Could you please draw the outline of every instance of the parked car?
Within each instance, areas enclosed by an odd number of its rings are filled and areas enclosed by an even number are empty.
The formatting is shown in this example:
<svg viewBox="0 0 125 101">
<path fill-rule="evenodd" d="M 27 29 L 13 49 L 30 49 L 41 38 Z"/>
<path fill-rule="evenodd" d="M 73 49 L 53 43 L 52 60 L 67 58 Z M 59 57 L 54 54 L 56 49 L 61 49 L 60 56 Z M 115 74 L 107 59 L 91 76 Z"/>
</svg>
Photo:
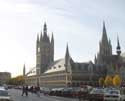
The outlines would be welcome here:
<svg viewBox="0 0 125 101">
<path fill-rule="evenodd" d="M 63 89 L 62 94 L 63 97 L 72 97 L 73 88 L 69 87 L 67 87 Z"/>
<path fill-rule="evenodd" d="M 89 91 L 88 87 L 87 86 L 85 87 L 80 89 L 79 93 L 78 91 L 78 96 L 79 100 L 87 100 L 88 99 Z"/>
<path fill-rule="evenodd" d="M 64 89 L 65 88 L 53 88 L 53 90 L 52 88 L 49 94 L 49 95 L 54 96 L 63 96 L 62 93 Z"/>
<path fill-rule="evenodd" d="M 44 95 L 48 95 L 50 92 L 51 91 L 50 88 L 44 87 L 40 87 L 40 93 L 43 93 Z"/>
<path fill-rule="evenodd" d="M 81 87 L 75 87 L 73 88 L 72 97 L 77 98 L 79 97 L 79 92 L 81 91 Z"/>
<path fill-rule="evenodd" d="M 6 90 L 2 88 L 0 88 L 0 101 L 12 101 L 12 100 L 7 91 L 8 90 Z"/>
<path fill-rule="evenodd" d="M 109 89 L 111 90 L 107 90 L 104 95 L 104 101 L 121 101 L 121 97 L 120 90 L 114 89 Z"/>
<path fill-rule="evenodd" d="M 88 95 L 88 101 L 104 101 L 104 89 L 102 88 L 93 88 Z"/>
</svg>

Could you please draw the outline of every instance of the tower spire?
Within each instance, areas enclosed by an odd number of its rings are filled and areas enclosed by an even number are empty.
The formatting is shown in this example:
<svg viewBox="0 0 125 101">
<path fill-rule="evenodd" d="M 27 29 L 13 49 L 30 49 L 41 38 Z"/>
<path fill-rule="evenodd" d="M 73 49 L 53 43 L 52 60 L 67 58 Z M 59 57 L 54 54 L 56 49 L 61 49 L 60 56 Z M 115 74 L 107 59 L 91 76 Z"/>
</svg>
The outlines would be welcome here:
<svg viewBox="0 0 125 101">
<path fill-rule="evenodd" d="M 117 44 L 116 51 L 119 56 L 121 53 L 121 49 L 119 41 L 119 37 L 117 35 Z"/>
<path fill-rule="evenodd" d="M 49 44 L 50 41 L 48 36 L 47 35 L 47 26 L 45 21 L 43 29 L 43 40 L 44 42 L 48 42 Z"/>
</svg>

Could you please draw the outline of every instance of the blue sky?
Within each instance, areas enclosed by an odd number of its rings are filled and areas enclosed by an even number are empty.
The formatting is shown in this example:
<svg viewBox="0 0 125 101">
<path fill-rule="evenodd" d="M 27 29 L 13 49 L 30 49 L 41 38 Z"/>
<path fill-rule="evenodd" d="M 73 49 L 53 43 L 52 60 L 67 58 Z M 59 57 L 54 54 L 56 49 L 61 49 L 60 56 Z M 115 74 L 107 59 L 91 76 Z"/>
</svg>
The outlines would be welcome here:
<svg viewBox="0 0 125 101">
<path fill-rule="evenodd" d="M 99 41 L 101 40 L 102 32 L 102 27 L 103 19 L 105 22 L 108 36 L 111 40 L 112 45 L 113 49 L 113 53 L 115 53 L 117 35 L 119 35 L 120 42 L 122 50 L 122 52 L 125 52 L 125 34 L 124 36 L 125 30 L 125 12 L 124 14 L 125 5 L 124 7 L 125 1 L 123 0 L 0 0 L 0 47 L 1 45 L 0 54 L 0 71 L 8 71 L 12 73 L 12 77 L 17 75 L 22 74 L 23 65 L 26 64 L 27 72 L 31 68 L 35 66 L 36 58 L 35 54 L 36 50 L 36 42 L 37 34 L 42 31 L 44 22 L 48 23 L 47 24 L 48 30 L 48 35 L 51 36 L 52 32 L 54 33 L 55 43 L 55 60 L 64 57 L 67 43 L 68 42 L 70 53 L 74 61 L 85 62 L 92 60 L 93 61 L 95 55 L 98 51 Z"/>
</svg>

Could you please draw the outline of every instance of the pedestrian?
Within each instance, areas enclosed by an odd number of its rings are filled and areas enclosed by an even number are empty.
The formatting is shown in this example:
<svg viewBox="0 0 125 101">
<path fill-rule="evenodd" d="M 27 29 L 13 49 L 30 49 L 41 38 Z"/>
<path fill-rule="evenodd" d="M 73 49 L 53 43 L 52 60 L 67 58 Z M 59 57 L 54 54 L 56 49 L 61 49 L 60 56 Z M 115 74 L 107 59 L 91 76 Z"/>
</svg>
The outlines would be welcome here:
<svg viewBox="0 0 125 101">
<path fill-rule="evenodd" d="M 28 95 L 28 86 L 25 87 L 25 93 L 27 97 Z"/>
<path fill-rule="evenodd" d="M 37 96 L 40 97 L 40 87 L 38 86 L 37 85 L 36 90 Z"/>
<path fill-rule="evenodd" d="M 22 97 L 24 95 L 25 91 L 25 86 L 23 86 L 22 89 Z"/>
</svg>

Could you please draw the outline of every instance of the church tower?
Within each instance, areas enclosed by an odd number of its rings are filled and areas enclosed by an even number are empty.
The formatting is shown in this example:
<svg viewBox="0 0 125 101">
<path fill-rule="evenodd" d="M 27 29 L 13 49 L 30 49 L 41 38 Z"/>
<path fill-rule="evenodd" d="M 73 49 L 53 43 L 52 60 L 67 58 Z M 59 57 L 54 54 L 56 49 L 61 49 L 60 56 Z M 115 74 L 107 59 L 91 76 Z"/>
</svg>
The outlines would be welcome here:
<svg viewBox="0 0 125 101">
<path fill-rule="evenodd" d="M 97 64 L 105 64 L 106 62 L 106 57 L 113 55 L 112 54 L 112 47 L 110 39 L 108 41 L 107 34 L 105 24 L 105 22 L 103 22 L 103 28 L 102 35 L 102 39 L 99 44 L 99 52 L 97 58 Z"/>
<path fill-rule="evenodd" d="M 41 31 L 40 41 L 38 36 L 38 38 L 37 38 L 36 53 L 36 61 L 37 75 L 39 74 L 39 75 L 45 72 L 50 64 L 54 62 L 54 38 L 52 33 L 51 41 L 48 35 L 47 34 L 47 27 L 46 23 L 44 23 L 43 30 L 43 36 Z"/>
</svg>

